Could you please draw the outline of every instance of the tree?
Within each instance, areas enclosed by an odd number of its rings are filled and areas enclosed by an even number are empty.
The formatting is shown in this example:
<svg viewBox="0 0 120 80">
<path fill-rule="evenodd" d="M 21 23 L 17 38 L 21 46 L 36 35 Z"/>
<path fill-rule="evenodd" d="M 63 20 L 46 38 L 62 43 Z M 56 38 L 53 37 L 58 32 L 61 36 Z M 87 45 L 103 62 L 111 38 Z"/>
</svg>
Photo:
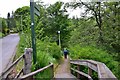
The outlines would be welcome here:
<svg viewBox="0 0 120 80">
<path fill-rule="evenodd" d="M 40 9 L 41 13 L 40 11 L 41 15 L 39 19 L 38 18 L 38 22 L 37 26 L 38 24 L 37 28 L 36 26 L 37 34 L 41 34 L 41 31 L 39 32 L 38 30 L 42 30 L 42 36 L 40 37 L 44 37 L 48 36 L 53 42 L 53 40 L 57 41 L 58 40 L 58 36 L 57 31 L 61 31 L 61 40 L 63 44 L 62 45 L 62 46 L 66 46 L 67 42 L 68 42 L 69 35 L 69 31 L 68 28 L 69 24 L 68 15 L 66 15 L 64 14 L 65 10 L 63 9 L 62 11 L 61 7 L 63 6 L 63 3 L 61 2 L 56 2 L 55 4 L 51 5 L 47 8 L 44 8 L 42 5 Z M 63 45 L 64 43 L 65 45 Z"/>
<path fill-rule="evenodd" d="M 9 30 L 10 28 L 10 13 L 8 13 L 7 16 L 7 23 Z"/>
<path fill-rule="evenodd" d="M 2 33 L 5 34 L 9 33 L 9 28 L 8 30 L 6 19 L 2 18 L 1 17 L 2 23 Z"/>
<path fill-rule="evenodd" d="M 77 1 L 79 2 L 69 3 L 66 5 L 69 6 L 76 8 L 76 7 L 85 8 L 85 13 L 83 13 L 82 17 L 84 14 L 84 18 L 89 16 L 85 16 L 85 15 L 90 14 L 94 15 L 90 17 L 93 17 L 95 19 L 96 23 L 97 24 L 92 26 L 97 26 L 99 30 L 99 35 L 98 40 L 99 44 L 100 44 L 106 43 L 105 37 L 108 36 L 104 34 L 107 34 L 105 33 L 110 31 L 107 31 L 108 29 L 108 28 L 111 29 L 113 29 L 107 26 L 109 26 L 113 25 L 114 23 L 114 28 L 116 24 L 116 28 L 119 24 L 119 20 L 118 22 L 119 18 L 119 4 L 120 2 L 82 2 L 81 0 Z M 115 31 L 111 31 L 114 33 Z M 118 33 L 120 31 L 116 31 Z M 107 29 L 107 30 L 104 29 L 107 28 Z M 109 25 L 110 23 L 111 25 Z"/>
<path fill-rule="evenodd" d="M 19 8 L 17 9 L 14 14 L 13 14 L 16 21 L 16 26 L 18 27 L 16 27 L 18 31 L 23 31 L 21 30 L 25 31 L 31 28 L 29 27 L 30 25 L 30 10 L 29 6 L 25 6 L 21 8 Z"/>
</svg>

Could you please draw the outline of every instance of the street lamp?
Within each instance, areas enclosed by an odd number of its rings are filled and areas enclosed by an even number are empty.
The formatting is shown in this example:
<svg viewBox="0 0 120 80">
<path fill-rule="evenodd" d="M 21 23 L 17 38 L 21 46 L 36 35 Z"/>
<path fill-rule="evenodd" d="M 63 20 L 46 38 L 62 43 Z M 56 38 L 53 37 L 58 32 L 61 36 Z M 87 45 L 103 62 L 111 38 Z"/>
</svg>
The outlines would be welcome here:
<svg viewBox="0 0 120 80">
<path fill-rule="evenodd" d="M 59 39 L 59 46 L 61 47 L 60 35 L 60 31 L 58 31 Z"/>
</svg>

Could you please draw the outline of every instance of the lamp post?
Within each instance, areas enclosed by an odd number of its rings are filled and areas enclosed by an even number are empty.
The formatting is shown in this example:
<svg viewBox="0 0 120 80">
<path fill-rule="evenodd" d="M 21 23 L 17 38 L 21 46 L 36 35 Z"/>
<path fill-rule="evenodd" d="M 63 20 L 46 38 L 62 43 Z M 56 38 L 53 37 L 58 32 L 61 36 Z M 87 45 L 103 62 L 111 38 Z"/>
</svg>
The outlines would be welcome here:
<svg viewBox="0 0 120 80">
<path fill-rule="evenodd" d="M 58 31 L 59 39 L 59 46 L 61 47 L 60 35 L 60 31 Z"/>
</svg>

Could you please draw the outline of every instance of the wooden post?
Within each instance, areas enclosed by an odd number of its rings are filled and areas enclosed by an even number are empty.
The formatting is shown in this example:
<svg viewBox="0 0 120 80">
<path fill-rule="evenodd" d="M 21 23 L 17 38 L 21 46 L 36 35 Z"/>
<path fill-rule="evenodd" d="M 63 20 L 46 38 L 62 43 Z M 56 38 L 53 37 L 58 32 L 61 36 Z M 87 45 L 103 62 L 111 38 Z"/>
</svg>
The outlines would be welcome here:
<svg viewBox="0 0 120 80">
<path fill-rule="evenodd" d="M 88 75 L 91 76 L 92 76 L 92 69 L 88 68 Z"/>
<path fill-rule="evenodd" d="M 80 65 L 77 65 L 77 70 L 80 71 Z M 80 79 L 80 75 L 81 74 L 77 73 L 77 78 Z"/>
<path fill-rule="evenodd" d="M 25 75 L 31 72 L 32 59 L 32 49 L 31 48 L 27 48 L 25 49 L 24 58 L 24 63 L 23 74 Z"/>
<path fill-rule="evenodd" d="M 51 69 L 51 75 L 53 76 L 51 76 L 53 80 L 54 76 L 54 66 L 52 64 Z"/>
<path fill-rule="evenodd" d="M 72 75 L 73 74 L 74 76 L 74 73 L 72 69 L 71 68 L 73 68 L 73 66 L 70 62 L 70 71 Z"/>
</svg>

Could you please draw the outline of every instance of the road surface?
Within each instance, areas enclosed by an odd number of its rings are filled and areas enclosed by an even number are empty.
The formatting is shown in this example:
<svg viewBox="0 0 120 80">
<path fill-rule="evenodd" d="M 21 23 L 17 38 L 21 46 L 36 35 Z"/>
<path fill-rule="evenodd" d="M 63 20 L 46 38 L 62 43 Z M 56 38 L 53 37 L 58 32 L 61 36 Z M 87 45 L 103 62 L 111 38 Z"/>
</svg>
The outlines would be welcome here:
<svg viewBox="0 0 120 80">
<path fill-rule="evenodd" d="M 0 39 L 0 76 L 2 71 L 3 72 L 7 67 L 8 67 L 11 62 L 11 60 L 12 60 L 14 55 L 15 55 L 17 44 L 18 44 L 20 39 L 18 34 L 17 33 L 15 34 L 11 34 L 5 37 Z"/>
</svg>

